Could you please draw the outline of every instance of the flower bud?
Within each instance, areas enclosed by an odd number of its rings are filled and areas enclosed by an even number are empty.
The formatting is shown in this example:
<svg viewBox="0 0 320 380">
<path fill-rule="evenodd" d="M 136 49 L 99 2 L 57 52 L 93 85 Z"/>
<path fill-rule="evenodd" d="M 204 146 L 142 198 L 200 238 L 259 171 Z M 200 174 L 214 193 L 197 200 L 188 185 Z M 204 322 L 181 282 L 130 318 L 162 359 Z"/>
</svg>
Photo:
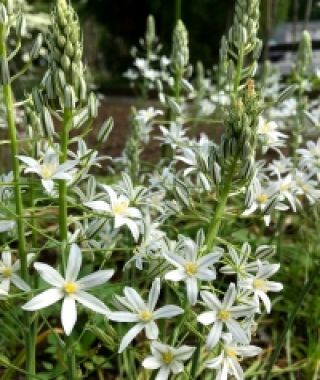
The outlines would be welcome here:
<svg viewBox="0 0 320 380">
<path fill-rule="evenodd" d="M 39 56 L 40 50 L 42 46 L 43 42 L 43 37 L 41 33 L 40 32 L 37 36 L 35 41 L 31 49 L 30 54 L 30 58 L 31 60 L 35 59 Z"/>
<path fill-rule="evenodd" d="M 8 22 L 8 16 L 6 6 L 5 8 L 4 4 L 0 3 L 0 25 L 6 25 Z"/>
</svg>

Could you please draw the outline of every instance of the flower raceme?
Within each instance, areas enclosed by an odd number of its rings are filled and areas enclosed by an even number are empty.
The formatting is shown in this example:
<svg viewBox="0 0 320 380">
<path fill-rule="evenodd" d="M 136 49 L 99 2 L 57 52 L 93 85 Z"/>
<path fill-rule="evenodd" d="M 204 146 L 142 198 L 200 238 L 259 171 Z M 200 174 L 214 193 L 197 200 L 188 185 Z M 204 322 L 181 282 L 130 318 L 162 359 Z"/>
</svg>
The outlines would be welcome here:
<svg viewBox="0 0 320 380">
<path fill-rule="evenodd" d="M 148 339 L 153 340 L 157 339 L 159 335 L 159 329 L 154 320 L 161 319 L 172 318 L 184 312 L 183 308 L 173 305 L 167 305 L 155 310 L 155 308 L 159 298 L 161 286 L 159 278 L 156 278 L 153 282 L 150 290 L 147 303 L 144 301 L 134 288 L 125 287 L 124 292 L 125 297 L 115 297 L 122 308 L 123 307 L 128 311 L 115 311 L 108 314 L 108 318 L 113 321 L 130 323 L 131 322 L 136 324 L 122 337 L 119 349 L 119 353 L 123 352 L 125 349 L 138 334 L 144 329 Z"/>
<path fill-rule="evenodd" d="M 32 311 L 40 310 L 47 307 L 63 299 L 61 314 L 61 321 L 66 334 L 70 335 L 76 322 L 77 318 L 76 302 L 100 314 L 106 315 L 110 312 L 107 306 L 95 297 L 88 293 L 87 290 L 105 283 L 111 278 L 114 272 L 113 270 L 100 270 L 79 279 L 78 278 L 82 262 L 82 254 L 80 248 L 75 244 L 71 244 L 70 252 L 64 277 L 52 267 L 46 264 L 38 262 L 34 263 L 35 268 L 45 282 L 53 287 L 36 296 L 21 307 L 25 310 Z"/>
</svg>

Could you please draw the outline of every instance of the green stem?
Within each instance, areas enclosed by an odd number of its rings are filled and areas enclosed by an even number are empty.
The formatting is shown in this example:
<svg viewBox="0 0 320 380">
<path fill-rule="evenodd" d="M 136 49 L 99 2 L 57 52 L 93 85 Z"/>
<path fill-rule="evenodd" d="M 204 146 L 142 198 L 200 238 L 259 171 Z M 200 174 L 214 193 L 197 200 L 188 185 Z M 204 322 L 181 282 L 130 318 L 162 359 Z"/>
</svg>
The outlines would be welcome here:
<svg viewBox="0 0 320 380">
<path fill-rule="evenodd" d="M 176 22 L 181 19 L 182 2 L 182 0 L 175 0 L 175 18 Z"/>
<path fill-rule="evenodd" d="M 199 337 L 198 339 L 198 342 L 196 346 L 196 349 L 193 356 L 190 372 L 190 378 L 192 379 L 196 379 L 197 375 L 198 368 L 200 360 L 200 355 L 201 351 L 202 341 Z"/>
<path fill-rule="evenodd" d="M 60 238 L 62 249 L 61 262 L 62 260 L 62 271 L 65 271 L 66 261 L 67 244 L 68 234 L 68 214 L 67 191 L 67 184 L 65 180 L 61 180 L 59 183 L 59 226 Z M 65 108 L 64 111 L 63 125 L 62 125 L 60 150 L 60 165 L 67 161 L 69 138 L 69 132 L 71 128 L 72 124 L 73 112 L 71 108 Z M 67 340 L 67 347 L 66 351 L 67 355 L 68 373 L 68 380 L 77 380 L 77 372 L 75 355 L 73 347 L 73 339 L 70 335 Z"/>
<path fill-rule="evenodd" d="M 275 349 L 272 354 L 267 365 L 266 371 L 263 380 L 269 380 L 271 376 L 273 366 L 275 363 L 279 355 L 286 338 L 286 336 L 293 323 L 296 316 L 306 296 L 312 288 L 316 279 L 320 276 L 320 263 L 314 271 L 308 281 L 304 286 L 301 291 L 296 303 L 291 313 L 290 314 L 288 319 L 277 342 Z"/>
<path fill-rule="evenodd" d="M 220 228 L 222 219 L 228 198 L 236 168 L 236 164 L 238 159 L 236 155 L 232 163 L 227 176 L 225 180 L 224 186 L 219 199 L 219 202 L 210 222 L 207 233 L 207 238 L 206 242 L 207 250 L 210 251 L 213 246 Z"/>
<path fill-rule="evenodd" d="M 3 84 L 3 92 L 8 128 L 11 152 L 12 167 L 14 180 L 14 185 L 16 221 L 18 240 L 18 249 L 21 266 L 21 277 L 28 283 L 28 272 L 25 233 L 23 219 L 24 215 L 22 195 L 20 188 L 20 166 L 17 156 L 19 152 L 18 146 L 16 125 L 15 120 L 15 114 L 13 96 L 10 75 L 8 75 L 8 78 L 2 78 Z M 25 337 L 26 351 L 27 379 L 34 378 L 35 370 L 35 345 L 30 332 L 31 320 L 30 314 L 26 311 L 25 315 L 26 327 Z M 7 62 L 7 55 L 6 38 L 7 30 L 6 26 L 2 24 L 0 27 L 0 59 Z"/>
</svg>

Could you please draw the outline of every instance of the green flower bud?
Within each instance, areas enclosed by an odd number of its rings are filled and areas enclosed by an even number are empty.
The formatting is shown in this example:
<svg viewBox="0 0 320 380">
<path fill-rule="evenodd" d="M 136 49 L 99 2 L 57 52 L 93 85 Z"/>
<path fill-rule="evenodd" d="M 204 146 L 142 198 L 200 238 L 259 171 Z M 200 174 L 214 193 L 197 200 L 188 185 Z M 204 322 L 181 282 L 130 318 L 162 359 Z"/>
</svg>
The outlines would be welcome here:
<svg viewBox="0 0 320 380">
<path fill-rule="evenodd" d="M 171 58 L 174 69 L 179 71 L 183 71 L 189 63 L 189 56 L 188 37 L 188 33 L 182 21 L 179 19 L 173 33 L 172 50 Z"/>
<path fill-rule="evenodd" d="M 31 49 L 30 54 L 30 58 L 31 60 L 36 59 L 39 55 L 39 53 L 43 43 L 43 38 L 42 34 L 38 34 L 34 43 Z"/>
<path fill-rule="evenodd" d="M 4 4 L 0 3 L 0 25 L 6 25 L 8 22 L 8 16 L 6 6 L 5 8 Z"/>
</svg>

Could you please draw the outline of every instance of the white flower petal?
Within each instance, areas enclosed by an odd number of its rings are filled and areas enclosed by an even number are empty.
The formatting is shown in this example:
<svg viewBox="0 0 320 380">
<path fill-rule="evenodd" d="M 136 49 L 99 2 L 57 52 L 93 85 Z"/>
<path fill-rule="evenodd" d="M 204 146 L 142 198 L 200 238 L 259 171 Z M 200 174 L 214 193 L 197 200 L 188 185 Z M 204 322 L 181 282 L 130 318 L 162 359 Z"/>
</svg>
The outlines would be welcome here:
<svg viewBox="0 0 320 380">
<path fill-rule="evenodd" d="M 76 244 L 72 244 L 70 250 L 67 264 L 66 273 L 65 278 L 66 276 L 66 281 L 71 282 L 75 282 L 79 274 L 82 262 L 82 254 L 80 249 L 78 245 Z"/>
<path fill-rule="evenodd" d="M 144 325 L 139 323 L 132 327 L 123 337 L 121 341 L 118 353 L 122 353 L 137 335 L 143 330 L 144 326 Z"/>
<path fill-rule="evenodd" d="M 68 296 L 66 297 L 65 297 L 62 304 L 61 315 L 61 319 L 62 325 L 66 334 L 66 335 L 70 335 L 73 329 L 77 319 L 77 314 L 75 298 Z"/>
<path fill-rule="evenodd" d="M 222 307 L 221 303 L 217 297 L 216 296 L 216 295 L 208 291 L 204 291 L 200 292 L 201 297 L 208 308 L 215 311 L 220 310 Z"/>
<path fill-rule="evenodd" d="M 215 322 L 217 318 L 217 313 L 214 311 L 208 311 L 200 314 L 197 318 L 198 321 L 202 324 L 206 326 L 211 324 Z"/>
<path fill-rule="evenodd" d="M 140 320 L 137 314 L 132 313 L 130 312 L 121 311 L 117 312 L 110 312 L 108 315 L 108 319 L 118 322 L 137 322 Z"/>
<path fill-rule="evenodd" d="M 101 301 L 87 292 L 81 291 L 79 290 L 73 295 L 76 300 L 84 306 L 96 312 L 104 315 L 108 315 L 110 313 L 110 309 Z"/>
<path fill-rule="evenodd" d="M 208 349 L 211 349 L 216 346 L 219 341 L 221 337 L 223 323 L 219 320 L 215 322 L 212 327 L 207 338 L 206 345 Z"/>
<path fill-rule="evenodd" d="M 256 290 L 256 295 L 260 298 L 264 305 L 267 313 L 269 314 L 271 311 L 271 302 L 267 294 L 260 290 Z"/>
<path fill-rule="evenodd" d="M 54 182 L 50 179 L 47 180 L 41 179 L 41 182 L 43 186 L 49 195 L 50 194 L 51 194 L 54 188 Z"/>
<path fill-rule="evenodd" d="M 222 304 L 223 309 L 229 309 L 235 301 L 237 293 L 234 283 L 231 283 L 228 288 L 226 293 L 225 294 Z"/>
<path fill-rule="evenodd" d="M 55 303 L 60 300 L 64 297 L 64 293 L 59 289 L 53 288 L 45 291 L 36 296 L 29 301 L 21 307 L 25 310 L 32 311 L 33 311 L 45 308 Z"/>
<path fill-rule="evenodd" d="M 8 250 L 6 250 L 2 252 L 2 261 L 5 267 L 10 268 L 11 268 L 12 264 L 12 256 L 10 251 Z"/>
<path fill-rule="evenodd" d="M 137 223 L 127 218 L 123 218 L 125 219 L 125 223 L 128 227 L 135 241 L 137 242 L 139 238 L 139 229 Z"/>
<path fill-rule="evenodd" d="M 145 303 L 141 297 L 137 292 L 136 290 L 130 287 L 125 287 L 124 290 L 125 297 L 126 297 L 128 302 L 132 305 L 133 309 L 137 312 L 143 311 L 147 309 L 147 307 Z"/>
<path fill-rule="evenodd" d="M 107 202 L 103 201 L 88 201 L 90 202 L 85 202 L 84 205 L 85 206 L 92 209 L 96 211 L 103 212 L 111 212 L 111 210 L 110 206 Z"/>
<path fill-rule="evenodd" d="M 154 311 L 153 315 L 154 319 L 171 318 L 173 317 L 181 314 L 185 311 L 181 308 L 177 306 L 173 305 L 166 305 Z"/>
<path fill-rule="evenodd" d="M 174 356 L 176 360 L 184 361 L 188 360 L 192 355 L 194 352 L 196 348 L 194 347 L 184 345 L 174 350 L 175 354 Z"/>
<path fill-rule="evenodd" d="M 170 370 L 168 367 L 161 367 L 155 379 L 156 380 L 167 380 L 169 378 Z"/>
<path fill-rule="evenodd" d="M 146 335 L 148 339 L 153 340 L 157 339 L 159 335 L 159 329 L 155 322 L 153 321 L 148 322 L 150 323 L 145 324 L 145 329 Z"/>
<path fill-rule="evenodd" d="M 186 285 L 188 300 L 192 306 L 196 304 L 198 297 L 198 282 L 196 278 L 194 277 L 187 277 L 186 281 Z"/>
<path fill-rule="evenodd" d="M 51 285 L 55 287 L 62 287 L 65 281 L 58 271 L 46 264 L 38 262 L 36 262 L 35 264 L 34 262 L 34 267 L 40 275 L 44 281 Z"/>
<path fill-rule="evenodd" d="M 249 339 L 246 333 L 243 328 L 242 328 L 238 322 L 232 319 L 230 319 L 225 322 L 225 323 L 229 331 L 231 332 L 234 339 L 236 341 L 243 344 L 249 344 Z"/>
<path fill-rule="evenodd" d="M 196 275 L 196 279 L 197 278 L 200 280 L 207 281 L 211 281 L 215 279 L 216 278 L 216 274 L 215 270 L 211 269 L 203 268 L 198 268 Z"/>
<path fill-rule="evenodd" d="M 177 374 L 183 372 L 184 368 L 183 364 L 180 362 L 175 360 L 171 362 L 169 366 L 171 370 L 174 374 Z"/>
<path fill-rule="evenodd" d="M 177 270 L 172 270 L 167 273 L 166 272 L 165 278 L 166 280 L 178 282 L 178 281 L 185 280 L 187 277 L 187 275 L 184 269 L 175 269 Z"/>
<path fill-rule="evenodd" d="M 152 356 L 148 356 L 150 357 L 145 358 L 142 363 L 142 366 L 147 369 L 151 369 L 152 370 L 160 368 L 162 364 L 160 360 Z"/>
<path fill-rule="evenodd" d="M 19 289 L 20 289 L 24 291 L 28 291 L 30 290 L 30 286 L 21 278 L 16 274 L 14 273 L 12 273 L 11 278 L 12 283 Z"/>
<path fill-rule="evenodd" d="M 210 266 L 218 261 L 222 254 L 222 252 L 213 252 L 213 253 L 206 255 L 198 259 L 197 263 L 199 267 L 208 268 L 206 267 Z"/>
<path fill-rule="evenodd" d="M 160 282 L 160 278 L 156 278 L 153 282 L 149 293 L 148 302 L 148 309 L 151 311 L 153 311 L 155 307 L 159 297 L 160 293 L 161 286 Z"/>
<path fill-rule="evenodd" d="M 114 270 L 100 270 L 84 277 L 77 281 L 77 284 L 81 286 L 79 287 L 84 290 L 92 288 L 100 285 L 106 282 L 113 276 L 114 272 Z"/>
</svg>

